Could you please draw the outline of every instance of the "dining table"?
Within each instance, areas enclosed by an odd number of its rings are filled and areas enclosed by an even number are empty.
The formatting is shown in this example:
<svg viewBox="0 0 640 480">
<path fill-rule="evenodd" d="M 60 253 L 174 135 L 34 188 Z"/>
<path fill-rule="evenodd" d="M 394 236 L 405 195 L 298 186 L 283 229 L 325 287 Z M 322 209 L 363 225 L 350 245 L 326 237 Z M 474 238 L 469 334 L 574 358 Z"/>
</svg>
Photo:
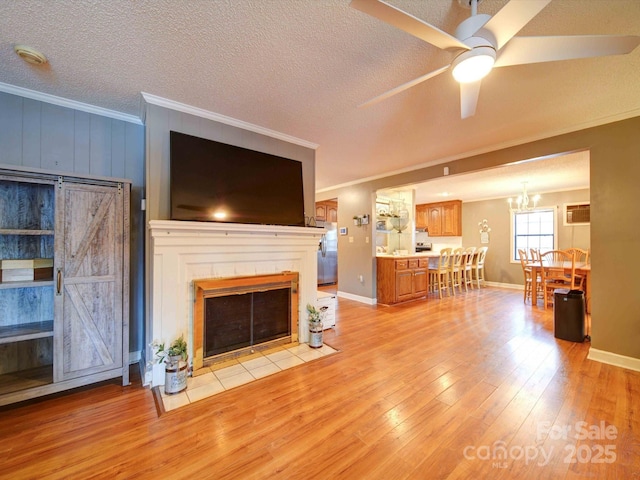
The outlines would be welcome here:
<svg viewBox="0 0 640 480">
<path fill-rule="evenodd" d="M 583 288 L 585 292 L 586 313 L 591 313 L 590 304 L 590 286 L 591 266 L 589 262 L 575 262 L 575 274 L 584 276 L 584 281 Z M 525 266 L 531 269 L 532 285 L 532 292 L 537 292 L 538 277 L 542 266 L 540 262 L 528 262 Z M 572 261 L 556 261 L 554 262 L 545 262 L 544 268 L 558 269 L 563 268 L 566 274 L 570 274 L 572 267 Z M 537 306 L 537 295 L 533 294 L 532 297 L 532 307 Z"/>
</svg>

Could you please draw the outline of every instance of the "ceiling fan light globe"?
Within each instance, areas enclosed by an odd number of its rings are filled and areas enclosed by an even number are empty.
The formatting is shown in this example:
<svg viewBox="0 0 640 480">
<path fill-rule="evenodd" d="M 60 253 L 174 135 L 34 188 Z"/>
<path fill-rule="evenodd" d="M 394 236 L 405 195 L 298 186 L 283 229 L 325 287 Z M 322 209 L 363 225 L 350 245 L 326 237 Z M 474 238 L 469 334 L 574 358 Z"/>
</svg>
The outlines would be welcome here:
<svg viewBox="0 0 640 480">
<path fill-rule="evenodd" d="M 477 47 L 470 51 L 464 52 L 454 59 L 452 66 L 452 74 L 455 80 L 461 83 L 471 83 L 482 79 L 491 71 L 495 62 L 495 50 L 490 47 Z"/>
</svg>

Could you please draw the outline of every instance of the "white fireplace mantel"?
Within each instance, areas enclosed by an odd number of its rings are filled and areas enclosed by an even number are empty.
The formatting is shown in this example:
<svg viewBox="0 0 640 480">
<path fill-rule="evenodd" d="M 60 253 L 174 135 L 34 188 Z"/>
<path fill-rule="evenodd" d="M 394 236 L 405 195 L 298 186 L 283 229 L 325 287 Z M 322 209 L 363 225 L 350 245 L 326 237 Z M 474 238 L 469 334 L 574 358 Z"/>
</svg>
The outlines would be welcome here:
<svg viewBox="0 0 640 480">
<path fill-rule="evenodd" d="M 325 230 L 321 228 L 200 222 L 154 220 L 149 222 L 150 252 L 149 293 L 146 344 L 156 341 L 169 343 L 181 335 L 188 341 L 189 357 L 193 359 L 193 281 L 199 279 L 271 274 L 286 271 L 299 272 L 299 318 L 298 337 L 301 342 L 308 342 L 306 304 L 316 304 L 317 280 L 317 250 L 320 239 Z M 154 356 L 149 346 L 146 358 L 150 360 Z M 162 379 L 156 379 L 154 374 L 153 384 L 162 383 Z"/>
</svg>

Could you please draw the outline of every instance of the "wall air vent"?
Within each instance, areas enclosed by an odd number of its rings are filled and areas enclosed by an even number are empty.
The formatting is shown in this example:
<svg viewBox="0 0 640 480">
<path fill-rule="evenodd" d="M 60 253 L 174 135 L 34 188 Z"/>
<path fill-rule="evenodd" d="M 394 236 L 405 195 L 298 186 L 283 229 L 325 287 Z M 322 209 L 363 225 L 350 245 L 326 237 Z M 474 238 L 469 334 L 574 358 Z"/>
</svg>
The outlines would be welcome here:
<svg viewBox="0 0 640 480">
<path fill-rule="evenodd" d="M 564 204 L 564 210 L 563 223 L 565 226 L 582 225 L 586 225 L 590 224 L 590 202 L 583 202 L 585 203 Z"/>
</svg>

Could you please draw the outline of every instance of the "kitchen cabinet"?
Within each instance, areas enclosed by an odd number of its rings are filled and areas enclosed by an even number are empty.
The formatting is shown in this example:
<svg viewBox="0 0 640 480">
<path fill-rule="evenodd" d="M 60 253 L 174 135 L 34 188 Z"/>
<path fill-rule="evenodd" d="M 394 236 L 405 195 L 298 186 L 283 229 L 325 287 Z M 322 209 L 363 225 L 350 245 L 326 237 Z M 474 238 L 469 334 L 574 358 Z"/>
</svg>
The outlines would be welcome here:
<svg viewBox="0 0 640 480">
<path fill-rule="evenodd" d="M 377 257 L 377 302 L 383 304 L 394 304 L 421 298 L 426 296 L 428 291 L 428 258 L 424 257 Z"/>
<path fill-rule="evenodd" d="M 442 203 L 441 232 L 442 236 L 462 236 L 461 215 L 461 201 L 453 201 L 451 202 Z"/>
<path fill-rule="evenodd" d="M 442 208 L 440 204 L 436 205 L 428 205 L 428 228 L 429 236 L 442 236 Z"/>
<path fill-rule="evenodd" d="M 33 279 L 0 283 L 0 307 L 4 313 L 0 316 L 0 406 L 120 376 L 124 385 L 128 383 L 128 351 L 129 205 L 130 185 L 127 181 L 94 177 L 64 176 L 27 169 L 2 169 L 0 174 L 0 257 L 4 260 L 19 260 L 36 265 L 46 259 L 53 264 L 44 278 L 34 274 Z"/>
<path fill-rule="evenodd" d="M 417 226 L 418 226 L 419 210 L 422 216 L 426 216 L 426 227 L 430 237 L 439 236 L 462 236 L 461 215 L 461 206 L 462 202 L 458 200 L 444 202 L 418 205 L 416 207 Z"/>
<path fill-rule="evenodd" d="M 429 212 L 427 204 L 422 204 L 420 205 L 416 205 L 416 229 L 420 230 L 424 230 L 428 228 L 429 222 Z"/>
<path fill-rule="evenodd" d="M 323 221 L 333 223 L 337 223 L 337 201 L 333 200 L 328 200 L 326 201 L 316 202 L 316 208 L 315 217 L 316 221 Z"/>
</svg>

